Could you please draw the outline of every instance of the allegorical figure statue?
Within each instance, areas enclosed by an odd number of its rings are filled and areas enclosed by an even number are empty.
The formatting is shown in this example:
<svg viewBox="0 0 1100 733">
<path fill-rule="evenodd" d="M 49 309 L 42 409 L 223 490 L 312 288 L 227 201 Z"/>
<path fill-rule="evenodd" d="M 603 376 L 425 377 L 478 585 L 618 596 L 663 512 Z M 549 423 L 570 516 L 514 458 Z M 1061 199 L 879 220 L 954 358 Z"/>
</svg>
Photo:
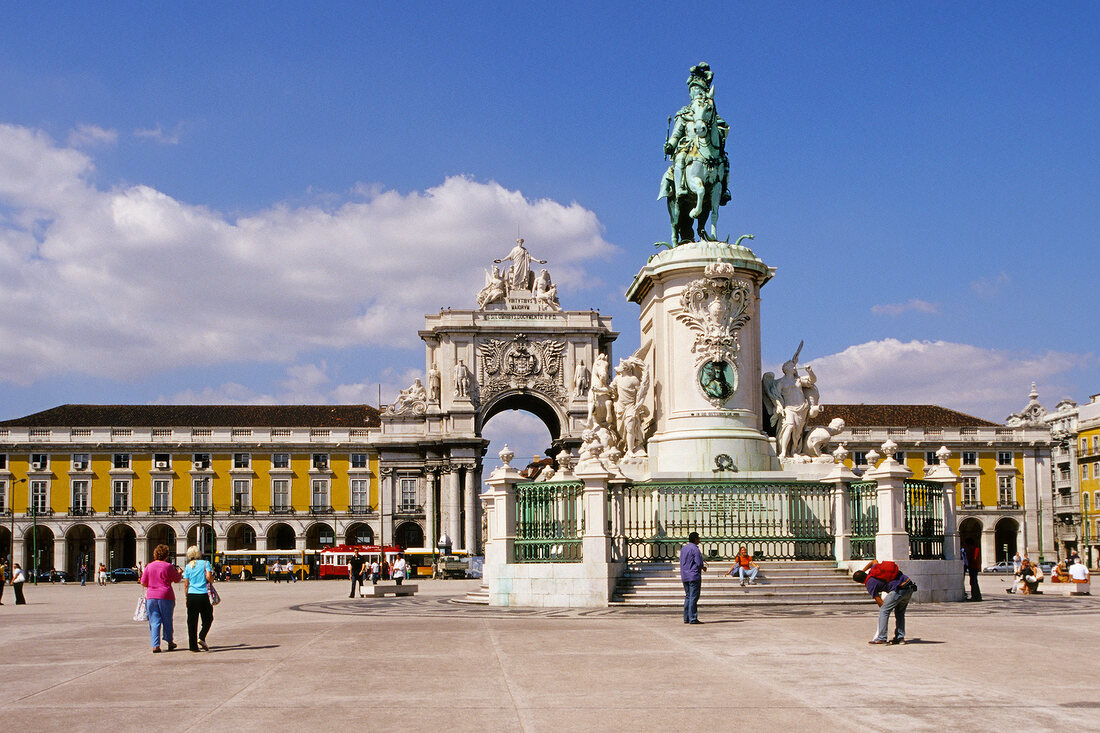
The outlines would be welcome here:
<svg viewBox="0 0 1100 733">
<path fill-rule="evenodd" d="M 602 427 L 612 431 L 614 426 L 614 410 L 611 397 L 610 382 L 610 366 L 606 354 L 598 353 L 594 361 L 591 376 L 591 384 L 588 394 L 588 418 L 587 427 L 594 429 Z"/>
<path fill-rule="evenodd" d="M 545 306 L 552 311 L 562 311 L 557 294 L 557 286 L 553 284 L 547 269 L 541 269 L 540 273 L 534 281 L 533 292 L 535 301 Z"/>
<path fill-rule="evenodd" d="M 453 370 L 454 384 L 454 396 L 458 398 L 467 398 L 469 393 L 470 379 L 470 371 L 465 365 L 463 360 L 459 360 Z"/>
<path fill-rule="evenodd" d="M 490 272 L 486 271 L 485 285 L 479 292 L 477 296 L 477 304 L 479 309 L 483 309 L 488 305 L 492 303 L 504 300 L 507 290 L 505 279 L 501 272 L 499 267 L 493 266 Z"/>
<path fill-rule="evenodd" d="M 428 401 L 433 404 L 439 404 L 441 393 L 441 375 L 434 361 L 428 373 Z"/>
<path fill-rule="evenodd" d="M 798 357 L 803 345 L 801 342 L 793 357 L 782 365 L 783 376 L 776 380 L 772 371 L 763 375 L 764 406 L 775 434 L 777 453 L 781 459 L 805 454 L 804 441 L 805 432 L 809 419 L 820 415 L 819 392 L 816 386 L 816 377 L 808 364 L 805 368 L 806 376 L 798 376 Z"/>
<path fill-rule="evenodd" d="M 590 373 L 583 360 L 580 360 L 574 372 L 573 385 L 573 393 L 574 399 L 586 397 L 590 386 Z"/>
<path fill-rule="evenodd" d="M 731 199 L 728 187 L 729 165 L 725 149 L 729 126 L 716 112 L 711 84 L 714 75 L 708 64 L 702 62 L 692 67 L 687 83 L 691 102 L 670 118 L 670 127 L 664 150 L 666 156 L 671 156 L 672 162 L 661 182 L 659 198 L 667 198 L 672 234 L 672 244 L 695 240 L 696 232 L 700 240 L 716 240 L 719 208 Z"/>
<path fill-rule="evenodd" d="M 610 386 L 611 397 L 614 401 L 614 410 L 617 432 L 622 442 L 621 448 L 625 457 L 645 456 L 644 422 L 650 413 L 644 402 L 650 386 L 649 371 L 643 359 L 647 346 L 644 346 L 630 358 L 621 361 L 616 369 L 616 375 Z"/>
<path fill-rule="evenodd" d="M 412 412 L 423 413 L 426 407 L 427 393 L 420 379 L 416 378 L 413 383 L 409 388 L 400 391 L 398 396 L 388 410 L 394 414 L 399 414 L 405 412 Z"/>
<path fill-rule="evenodd" d="M 508 260 L 512 262 L 507 274 L 506 281 L 510 290 L 532 290 L 534 275 L 531 269 L 532 261 L 542 264 L 546 264 L 547 260 L 534 259 L 524 246 L 524 239 L 518 238 L 515 245 L 506 257 L 492 261 L 496 265 Z"/>
</svg>

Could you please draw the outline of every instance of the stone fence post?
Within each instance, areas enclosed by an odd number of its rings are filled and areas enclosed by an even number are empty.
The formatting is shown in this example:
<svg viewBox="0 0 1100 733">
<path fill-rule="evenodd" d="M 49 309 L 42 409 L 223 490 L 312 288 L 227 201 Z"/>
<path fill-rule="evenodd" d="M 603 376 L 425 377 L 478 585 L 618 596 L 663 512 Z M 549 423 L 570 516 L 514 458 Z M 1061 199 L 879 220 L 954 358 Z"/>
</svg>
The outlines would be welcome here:
<svg viewBox="0 0 1100 733">
<path fill-rule="evenodd" d="M 574 471 L 575 477 L 583 483 L 583 505 L 584 527 L 582 543 L 582 560 L 587 565 L 605 565 L 611 561 L 611 536 L 609 531 L 608 484 L 614 475 L 597 462 L 591 461 L 580 464 Z"/>
<path fill-rule="evenodd" d="M 836 563 L 844 563 L 851 559 L 851 519 L 849 509 L 849 484 L 859 479 L 843 462 L 849 452 L 841 444 L 833 454 L 835 463 L 833 469 L 822 481 L 833 485 L 832 496 L 832 508 L 834 532 L 834 552 Z"/>
<path fill-rule="evenodd" d="M 893 455 L 897 450 L 897 446 L 892 440 L 887 440 L 882 447 L 885 458 L 877 467 L 867 471 L 864 475 L 864 479 L 877 481 L 878 531 L 876 535 L 876 551 L 875 556 L 877 560 L 904 561 L 910 559 L 910 548 L 909 537 L 905 524 L 905 490 L 904 481 L 912 476 L 912 471 L 894 459 Z"/>
<path fill-rule="evenodd" d="M 481 501 L 486 514 L 487 534 L 484 540 L 484 561 L 486 566 L 500 566 L 514 562 L 514 551 L 517 515 L 515 486 L 521 478 L 518 472 L 507 461 L 495 470 L 485 482 L 490 488 L 481 494 Z M 498 573 L 484 573 L 491 582 L 494 577 L 498 577 Z"/>
<path fill-rule="evenodd" d="M 944 445 L 936 452 L 939 462 L 927 476 L 927 480 L 940 483 L 943 488 L 944 555 L 945 559 L 952 560 L 960 560 L 960 545 L 957 525 L 956 506 L 956 493 L 959 476 L 954 473 L 947 464 L 947 460 L 951 453 Z"/>
</svg>

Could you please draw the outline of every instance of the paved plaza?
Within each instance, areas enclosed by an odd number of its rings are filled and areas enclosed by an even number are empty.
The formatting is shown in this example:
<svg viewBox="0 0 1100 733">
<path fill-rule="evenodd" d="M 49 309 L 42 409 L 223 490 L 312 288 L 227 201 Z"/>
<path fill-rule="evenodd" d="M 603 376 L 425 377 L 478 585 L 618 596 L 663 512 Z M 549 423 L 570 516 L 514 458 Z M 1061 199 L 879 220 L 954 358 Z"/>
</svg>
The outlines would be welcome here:
<svg viewBox="0 0 1100 733">
<path fill-rule="evenodd" d="M 877 612 L 871 600 L 860 610 L 819 607 L 737 609 L 704 607 L 701 626 L 684 626 L 677 609 L 502 609 L 456 605 L 449 600 L 477 586 L 477 581 L 421 581 L 419 595 L 406 599 L 348 599 L 346 582 L 223 583 L 207 653 L 150 654 L 147 625 L 130 620 L 139 592 L 137 584 L 27 586 L 28 606 L 16 607 L 9 587 L 0 608 L 0 678 L 5 694 L 1 718 L 4 730 L 213 731 L 334 730 L 341 731 L 784 730 L 1100 730 L 1100 698 L 1095 687 L 1100 641 L 1100 603 L 1095 597 L 1007 596 L 1000 577 L 982 576 L 987 601 L 910 607 L 907 646 L 868 647 Z M 186 650 L 185 610 L 176 609 L 177 642 Z"/>
</svg>

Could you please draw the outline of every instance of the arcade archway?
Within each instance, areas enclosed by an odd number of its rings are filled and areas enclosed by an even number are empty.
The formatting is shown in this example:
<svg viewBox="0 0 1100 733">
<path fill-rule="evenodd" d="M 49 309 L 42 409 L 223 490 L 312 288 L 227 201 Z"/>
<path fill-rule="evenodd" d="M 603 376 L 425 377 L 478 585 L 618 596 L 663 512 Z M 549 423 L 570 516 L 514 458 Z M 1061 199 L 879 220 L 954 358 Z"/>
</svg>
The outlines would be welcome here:
<svg viewBox="0 0 1100 733">
<path fill-rule="evenodd" d="M 296 534 L 293 528 L 287 524 L 279 522 L 270 526 L 267 533 L 267 546 L 268 550 L 292 550 L 296 548 Z"/>
<path fill-rule="evenodd" d="M 80 576 L 80 568 L 83 562 L 87 569 L 86 579 L 92 580 L 97 561 L 95 557 L 95 539 L 93 530 L 89 526 L 82 524 L 76 524 L 69 528 L 65 535 L 66 547 L 66 561 L 67 567 L 62 569 L 71 574 L 74 579 L 79 580 Z"/>
<path fill-rule="evenodd" d="M 137 562 L 136 551 L 136 535 L 134 529 L 126 524 L 116 524 L 109 529 L 106 536 L 107 542 L 107 557 L 108 571 L 121 567 L 136 567 Z"/>
<path fill-rule="evenodd" d="M 397 527 L 395 531 L 395 540 L 397 545 L 403 548 L 416 548 L 425 546 L 423 529 L 416 522 L 405 522 Z"/>
<path fill-rule="evenodd" d="M 156 524 L 148 528 L 146 533 L 147 541 L 146 543 L 147 547 L 145 562 L 147 563 L 153 561 L 153 553 L 157 546 L 162 545 L 166 545 L 169 549 L 169 562 L 175 562 L 177 551 L 176 543 L 177 539 L 176 531 L 170 526 L 166 524 Z"/>
<path fill-rule="evenodd" d="M 358 544 L 369 545 L 374 543 L 374 532 L 369 525 L 360 522 L 353 524 L 346 528 L 344 539 L 345 544 L 354 545 Z"/>
<path fill-rule="evenodd" d="M 1006 517 L 999 520 L 995 527 L 995 561 L 1010 560 L 1017 553 L 1018 545 L 1019 523 L 1014 519 Z"/>
<path fill-rule="evenodd" d="M 54 554 L 53 550 L 54 534 L 49 528 L 40 525 L 27 531 L 24 537 L 24 559 L 23 567 L 27 572 L 29 577 L 34 578 L 30 573 L 37 570 L 47 570 L 54 569 Z"/>
<path fill-rule="evenodd" d="M 196 546 L 204 556 L 210 555 L 214 544 L 214 534 L 210 525 L 206 524 L 198 524 L 192 526 L 189 530 L 187 536 L 187 547 Z"/>
<path fill-rule="evenodd" d="M 226 534 L 226 550 L 256 550 L 256 532 L 248 523 L 238 523 L 231 526 Z"/>
<path fill-rule="evenodd" d="M 326 523 L 319 522 L 313 524 L 307 529 L 306 536 L 306 549 L 320 549 L 334 545 L 334 535 L 332 526 Z"/>
</svg>

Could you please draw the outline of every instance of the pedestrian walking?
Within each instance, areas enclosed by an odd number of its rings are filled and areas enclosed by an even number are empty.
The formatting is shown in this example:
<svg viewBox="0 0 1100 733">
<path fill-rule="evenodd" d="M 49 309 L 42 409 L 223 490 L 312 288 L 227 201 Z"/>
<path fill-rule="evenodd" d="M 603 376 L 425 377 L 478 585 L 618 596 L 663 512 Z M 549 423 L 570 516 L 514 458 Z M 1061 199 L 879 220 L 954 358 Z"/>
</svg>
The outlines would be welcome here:
<svg viewBox="0 0 1100 733">
<path fill-rule="evenodd" d="M 189 546 L 186 552 L 188 562 L 183 571 L 183 578 L 186 590 L 187 621 L 189 648 L 191 652 L 210 651 L 205 640 L 212 623 L 213 617 L 213 609 L 208 596 L 209 584 L 213 579 L 211 564 L 203 558 L 197 546 Z M 201 630 L 199 626 L 200 617 L 202 622 Z"/>
<path fill-rule="evenodd" d="M 25 605 L 24 589 L 25 575 L 19 563 L 13 564 L 13 571 L 11 583 L 15 594 L 15 605 Z"/>
<path fill-rule="evenodd" d="M 87 578 L 88 570 L 86 562 L 82 562 L 79 569 L 80 579 L 80 583 L 81 587 L 85 587 Z"/>
<path fill-rule="evenodd" d="M 7 576 L 6 570 L 6 566 L 4 562 L 0 561 L 0 605 L 4 605 L 2 603 L 4 588 Z"/>
<path fill-rule="evenodd" d="M 140 579 L 140 584 L 146 588 L 146 605 L 152 653 L 161 653 L 161 640 L 167 643 L 167 651 L 173 651 L 178 646 L 174 643 L 173 622 L 175 599 L 172 584 L 183 581 L 182 576 L 175 566 L 166 561 L 171 551 L 167 545 L 161 544 L 153 549 L 153 562 L 146 565 Z"/>
<path fill-rule="evenodd" d="M 978 577 L 981 567 L 981 556 L 980 549 L 976 543 L 971 539 L 966 541 L 963 551 L 965 572 L 969 575 L 970 593 L 969 601 L 981 601 L 982 597 Z"/>
<path fill-rule="evenodd" d="M 377 559 L 374 559 L 371 563 L 370 567 L 371 579 L 373 585 L 377 585 L 380 579 L 381 567 Z"/>
<path fill-rule="evenodd" d="M 869 593 L 880 608 L 876 635 L 868 643 L 873 645 L 896 644 L 906 644 L 905 619 L 905 612 L 913 594 L 918 588 L 891 560 L 878 563 L 871 561 L 861 570 L 856 571 L 853 575 L 854 581 L 865 585 Z M 892 612 L 895 618 L 895 634 L 891 640 L 887 640 L 888 622 Z"/>
<path fill-rule="evenodd" d="M 680 555 L 680 572 L 685 592 L 684 611 L 683 619 L 685 624 L 698 624 L 703 623 L 698 619 L 697 608 L 701 587 L 701 574 L 706 568 L 699 545 L 699 536 L 697 532 L 690 532 L 689 541 L 682 547 Z"/>
<path fill-rule="evenodd" d="M 107 582 L 107 570 L 105 564 L 101 562 L 99 565 L 97 575 L 97 584 L 101 586 L 106 586 Z"/>
</svg>

